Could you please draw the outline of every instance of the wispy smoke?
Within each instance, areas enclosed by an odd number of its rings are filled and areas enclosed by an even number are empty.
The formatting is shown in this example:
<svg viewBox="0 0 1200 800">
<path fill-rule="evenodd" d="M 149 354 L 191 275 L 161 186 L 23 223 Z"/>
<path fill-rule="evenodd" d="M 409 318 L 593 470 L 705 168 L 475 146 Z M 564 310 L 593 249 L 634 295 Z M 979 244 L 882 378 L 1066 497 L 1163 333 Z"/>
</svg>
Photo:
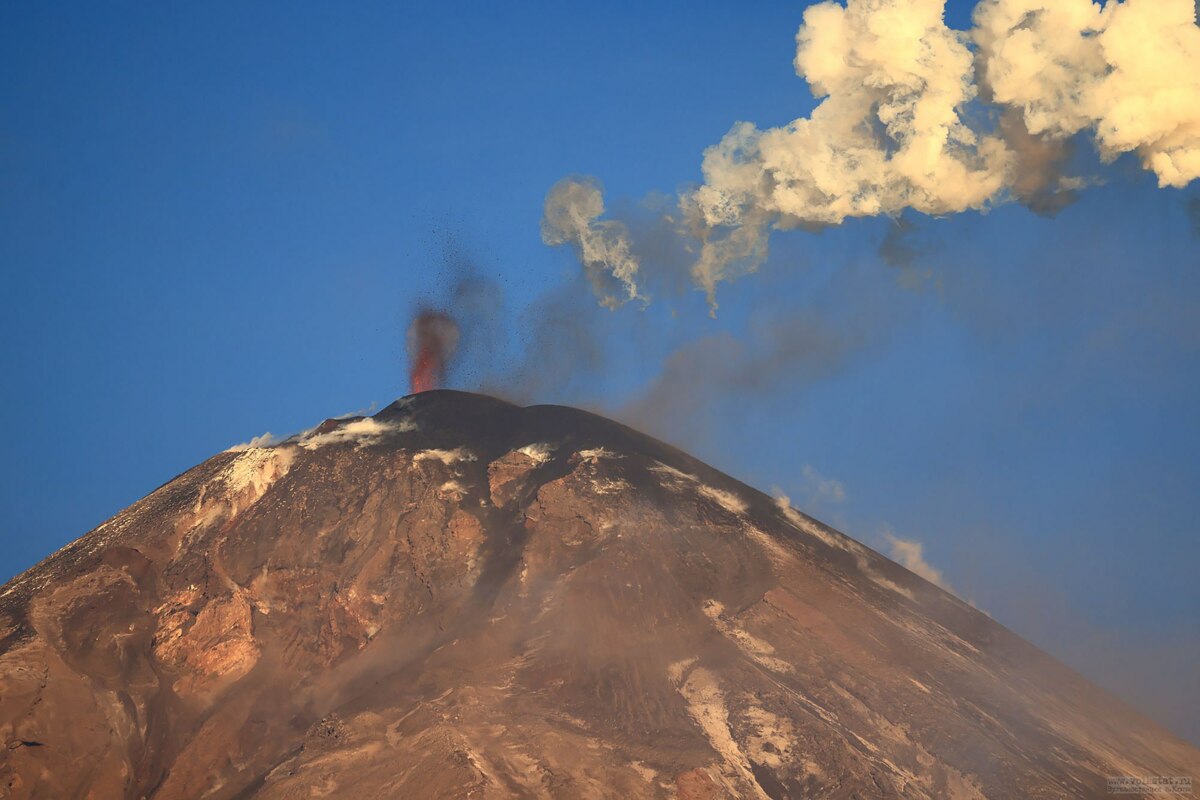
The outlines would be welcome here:
<svg viewBox="0 0 1200 800">
<path fill-rule="evenodd" d="M 595 178 L 565 178 L 552 187 L 546 198 L 541 226 L 543 242 L 550 246 L 571 245 L 583 267 L 594 292 L 604 307 L 615 308 L 630 300 L 641 298 L 637 282 L 639 262 L 632 254 L 628 230 L 620 221 L 599 219 L 604 213 L 602 190 Z"/>
<path fill-rule="evenodd" d="M 708 427 L 724 425 L 720 403 L 731 398 L 758 396 L 785 386 L 813 383 L 842 369 L 852 354 L 861 352 L 876 339 L 875 329 L 841 325 L 814 314 L 763 320 L 755 329 L 740 337 L 724 331 L 684 343 L 667 357 L 658 376 L 631 402 L 614 412 L 620 420 L 678 444 L 697 449 L 709 437 Z"/>
<path fill-rule="evenodd" d="M 897 284 L 906 289 L 919 289 L 933 281 L 936 286 L 941 287 L 941 278 L 935 278 L 936 273 L 928 264 L 928 256 L 940 243 L 930 235 L 934 227 L 928 224 L 921 225 L 909 215 L 895 217 L 878 247 L 878 254 L 885 263 L 897 270 Z"/>
<path fill-rule="evenodd" d="M 1105 161 L 1134 152 L 1164 187 L 1183 187 L 1200 175 L 1200 34 L 1193 0 L 1129 0 L 1098 5 L 1088 0 L 982 0 L 974 12 L 975 28 L 967 33 L 945 26 L 943 0 L 849 0 L 808 7 L 796 38 L 795 70 L 820 101 L 809 116 L 768 130 L 740 121 L 702 156 L 703 183 L 678 197 L 677 228 L 692 250 L 691 279 L 715 310 L 717 285 L 756 270 L 767 258 L 771 230 L 834 226 L 849 218 L 897 215 L 906 210 L 938 217 L 1018 201 L 1045 215 L 1061 210 L 1088 181 L 1064 174 L 1074 136 L 1090 136 Z M 572 243 L 603 303 L 612 306 L 639 296 L 637 251 L 620 221 L 598 219 L 604 210 L 599 186 L 591 179 L 567 179 L 548 195 L 542 235 L 548 244 Z"/>
<path fill-rule="evenodd" d="M 846 498 L 846 491 L 844 485 L 838 480 L 824 476 L 811 465 L 807 464 L 801 469 L 806 493 L 820 499 L 835 503 L 842 503 Z"/>
<path fill-rule="evenodd" d="M 890 531 L 885 531 L 884 537 L 889 547 L 891 558 L 912 572 L 948 591 L 953 592 L 951 588 L 945 581 L 940 571 L 932 566 L 923 557 L 923 544 L 916 540 L 908 540 L 899 538 Z"/>
<path fill-rule="evenodd" d="M 235 445 L 229 448 L 226 452 L 238 452 L 251 449 L 271 447 L 281 442 L 282 438 L 273 434 L 269 431 L 254 437 L 247 442 Z"/>
</svg>

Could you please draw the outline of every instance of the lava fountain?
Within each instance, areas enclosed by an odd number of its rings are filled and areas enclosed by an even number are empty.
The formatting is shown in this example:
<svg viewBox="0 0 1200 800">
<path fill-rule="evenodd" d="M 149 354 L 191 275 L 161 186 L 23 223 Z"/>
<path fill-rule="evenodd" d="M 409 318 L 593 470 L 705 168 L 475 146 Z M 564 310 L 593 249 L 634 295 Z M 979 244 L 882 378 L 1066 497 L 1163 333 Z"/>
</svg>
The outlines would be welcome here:
<svg viewBox="0 0 1200 800">
<path fill-rule="evenodd" d="M 407 334 L 407 345 L 410 362 L 410 392 L 414 394 L 439 388 L 444 379 L 447 366 L 457 347 L 459 336 L 458 326 L 450 316 L 441 312 L 423 311 L 412 321 Z"/>
</svg>

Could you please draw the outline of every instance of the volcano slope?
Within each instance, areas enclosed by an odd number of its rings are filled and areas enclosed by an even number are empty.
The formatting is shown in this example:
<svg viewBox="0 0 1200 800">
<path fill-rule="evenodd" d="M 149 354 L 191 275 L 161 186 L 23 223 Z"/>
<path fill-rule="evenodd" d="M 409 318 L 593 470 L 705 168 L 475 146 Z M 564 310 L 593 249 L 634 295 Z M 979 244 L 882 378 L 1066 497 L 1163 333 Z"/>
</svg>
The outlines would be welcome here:
<svg viewBox="0 0 1200 800">
<path fill-rule="evenodd" d="M 45 798 L 574 797 L 782 798 L 1083 797 L 1104 795 L 1106 776 L 1200 775 L 1200 754 L 977 611 L 862 545 L 657 441 L 590 413 L 554 406 L 521 408 L 482 396 L 441 391 L 404 398 L 372 418 L 337 419 L 279 445 L 222 452 L 164 486 L 0 589 L 0 796 Z"/>
</svg>

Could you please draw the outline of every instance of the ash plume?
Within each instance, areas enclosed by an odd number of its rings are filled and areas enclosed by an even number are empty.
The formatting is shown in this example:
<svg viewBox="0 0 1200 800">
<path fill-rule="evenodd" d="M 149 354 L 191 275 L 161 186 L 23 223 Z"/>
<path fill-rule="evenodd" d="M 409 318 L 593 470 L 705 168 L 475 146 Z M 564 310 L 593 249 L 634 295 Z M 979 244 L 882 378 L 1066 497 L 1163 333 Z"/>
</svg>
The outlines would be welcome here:
<svg viewBox="0 0 1200 800">
<path fill-rule="evenodd" d="M 609 315 L 592 303 L 581 280 L 577 279 L 560 287 L 546 291 L 517 317 L 521 355 L 515 362 L 505 364 L 502 371 L 495 371 L 484 386 L 484 390 L 517 402 L 532 402 L 549 398 L 560 400 L 594 397 L 594 384 L 607 378 L 606 367 L 611 366 L 606 350 L 601 317 Z"/>
<path fill-rule="evenodd" d="M 1024 116 L 1014 109 L 1008 109 L 999 117 L 999 129 L 1012 153 L 1012 161 L 1009 190 L 1013 198 L 1037 214 L 1052 217 L 1076 199 L 1079 190 L 1084 188 L 1085 180 L 1065 175 L 1065 168 L 1073 149 L 1070 140 L 1035 135 L 1029 132 Z"/>
<path fill-rule="evenodd" d="M 891 301 L 891 289 L 874 270 L 853 266 L 834 271 L 825 285 L 810 285 L 808 301 L 800 309 L 785 300 L 761 302 L 745 330 L 722 329 L 680 342 L 666 354 L 656 375 L 625 403 L 608 411 L 625 423 L 689 450 L 720 456 L 718 445 L 738 408 L 755 407 L 768 397 L 783 394 L 799 398 L 805 390 L 854 368 L 887 344 L 896 330 L 906 322 L 907 310 Z"/>
<path fill-rule="evenodd" d="M 442 361 L 440 375 L 436 375 L 438 386 L 480 386 L 495 371 L 508 332 L 505 325 L 504 290 L 495 273 L 486 269 L 459 233 L 448 229 L 435 229 L 428 246 L 435 254 L 433 258 L 435 281 L 430 291 L 412 300 L 404 318 L 410 327 L 406 338 L 410 372 L 418 365 L 420 349 L 416 322 L 429 313 L 449 318 L 455 328 L 449 337 L 450 349 Z"/>
<path fill-rule="evenodd" d="M 732 396 L 761 394 L 786 381 L 812 382 L 839 369 L 849 355 L 866 345 L 856 332 L 839 330 L 825 321 L 811 318 L 794 317 L 769 324 L 748 338 L 740 338 L 724 332 L 698 338 L 679 347 L 666 358 L 660 374 L 629 404 L 616 413 L 622 421 L 677 443 L 694 444 L 704 439 L 703 426 L 717 403 Z"/>
</svg>

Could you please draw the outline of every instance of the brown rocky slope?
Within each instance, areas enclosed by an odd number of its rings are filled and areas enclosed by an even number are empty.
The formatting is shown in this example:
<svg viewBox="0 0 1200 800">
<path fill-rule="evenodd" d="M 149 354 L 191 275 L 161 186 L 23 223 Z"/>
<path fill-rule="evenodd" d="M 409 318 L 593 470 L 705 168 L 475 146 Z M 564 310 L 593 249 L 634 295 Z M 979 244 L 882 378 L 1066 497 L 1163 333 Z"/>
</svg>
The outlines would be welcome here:
<svg viewBox="0 0 1200 800">
<path fill-rule="evenodd" d="M 1023 798 L 1104 796 L 1107 775 L 1200 775 L 1200 753 L 962 602 L 839 533 L 655 440 L 591 414 L 555 406 L 521 408 L 482 396 L 442 391 L 403 399 L 371 418 L 336 419 L 282 444 L 224 452 L 195 467 L 0 589 L 0 797 L 187 798 L 666 797 Z"/>
</svg>

